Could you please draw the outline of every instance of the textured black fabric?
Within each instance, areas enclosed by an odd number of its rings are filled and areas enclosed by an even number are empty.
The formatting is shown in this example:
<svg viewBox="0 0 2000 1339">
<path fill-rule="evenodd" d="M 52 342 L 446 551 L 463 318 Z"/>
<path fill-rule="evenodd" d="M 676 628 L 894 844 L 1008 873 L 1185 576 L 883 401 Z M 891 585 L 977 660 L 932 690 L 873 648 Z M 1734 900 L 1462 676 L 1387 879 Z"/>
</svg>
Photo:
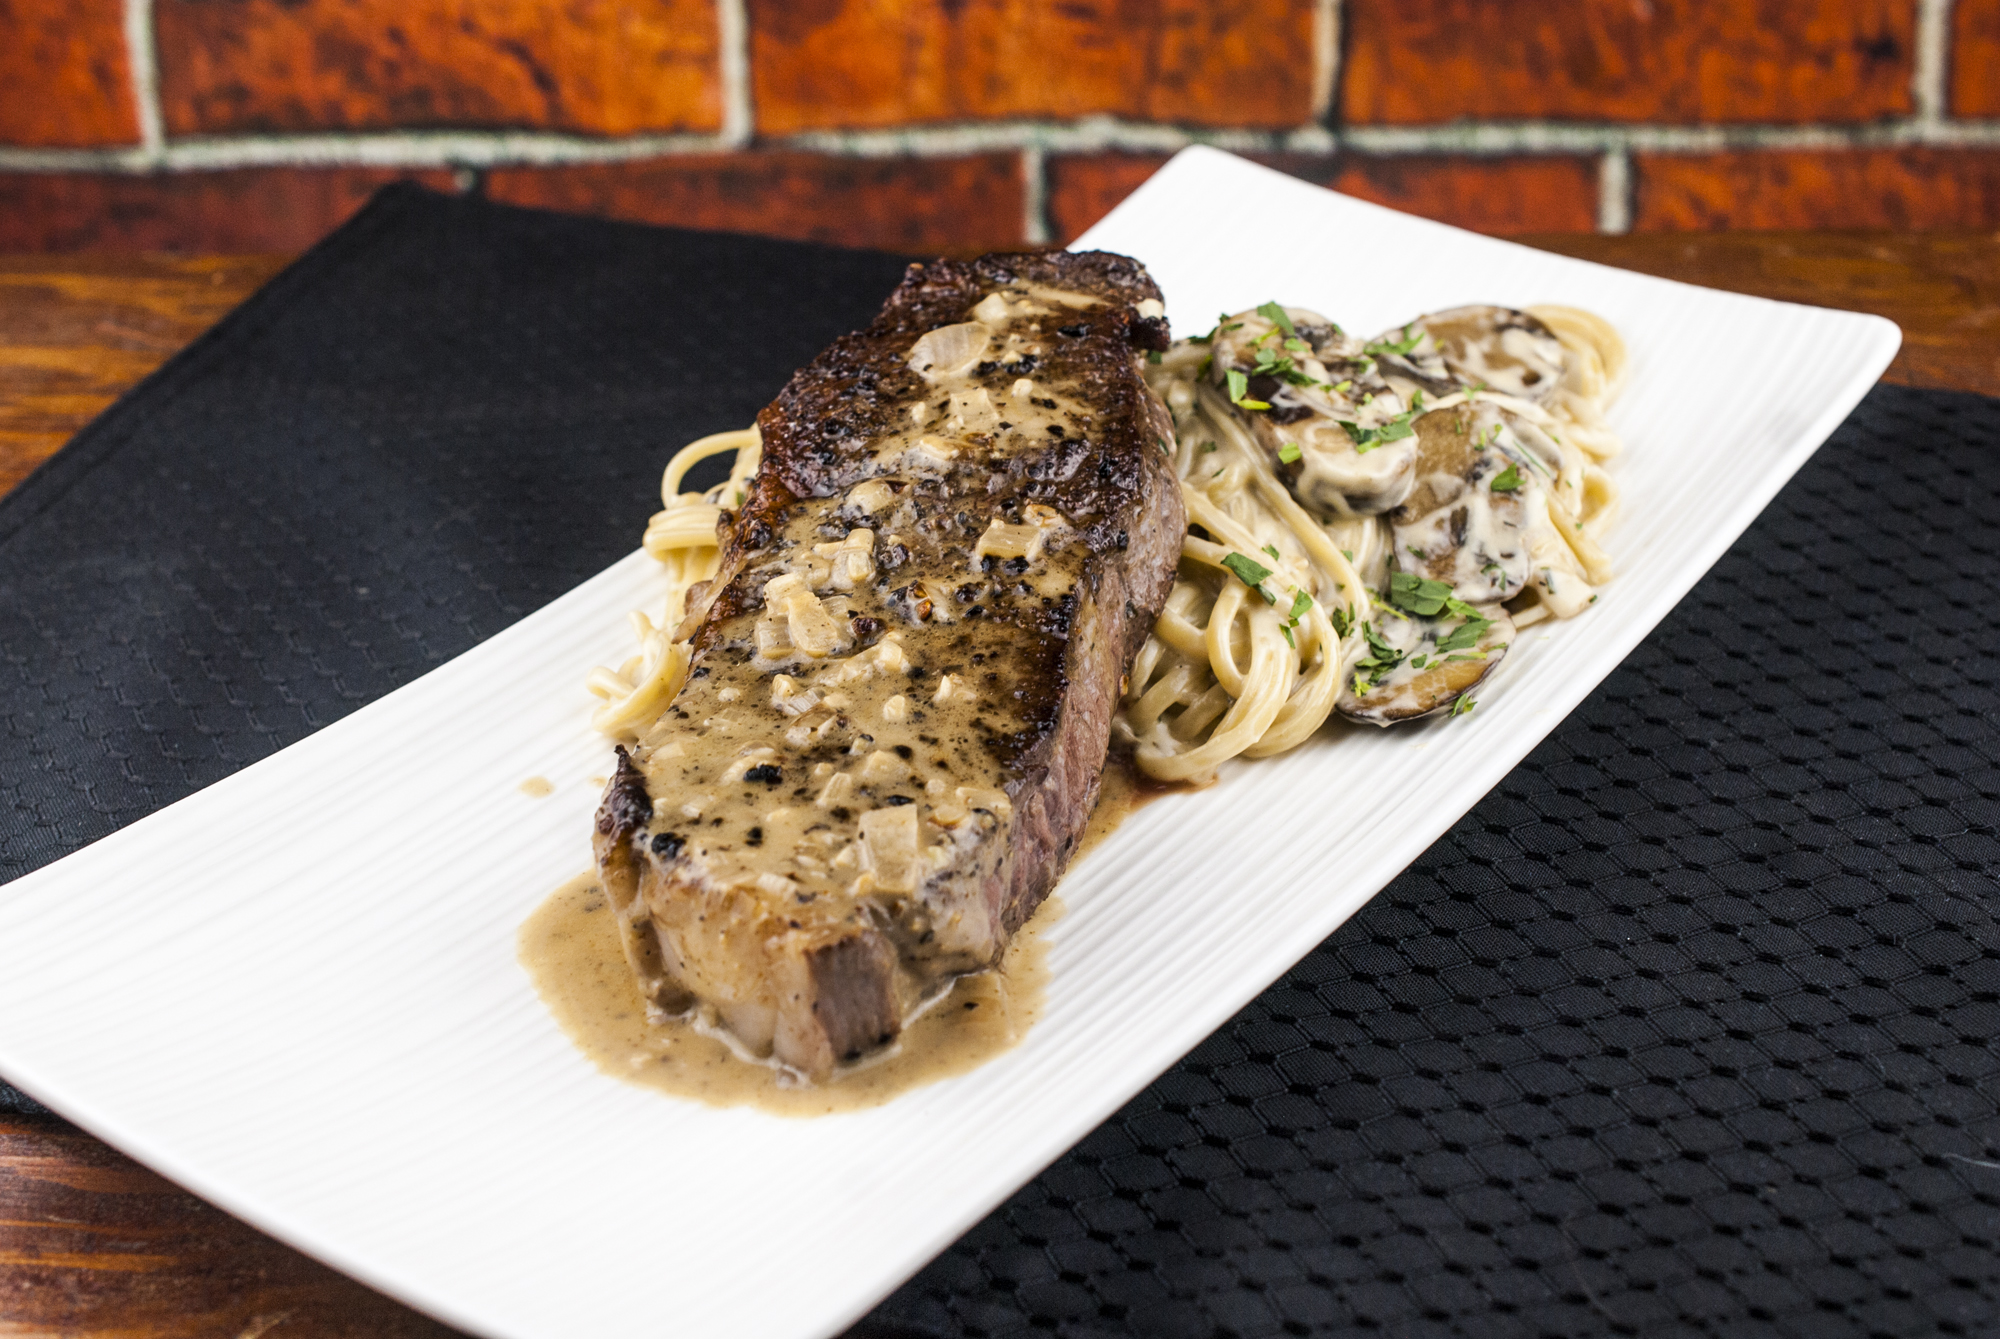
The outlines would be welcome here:
<svg viewBox="0 0 2000 1339">
<path fill-rule="evenodd" d="M 1880 387 L 1667 623 L 1512 776 L 1370 906 L 1232 1023 L 882 1305 L 859 1329 L 865 1335 L 1892 1335 L 2000 1333 L 2000 1023 L 1995 654 L 2000 401 Z M 631 549 L 666 451 L 693 435 L 741 424 L 828 338 L 867 319 L 900 269 L 889 257 L 564 219 L 396 189 L 99 422 L 0 507 L 0 879 L 32 869 L 304 735 L 487 637 Z"/>
<path fill-rule="evenodd" d="M 859 1331 L 863 1335 L 1266 1336 L 1895 1336 L 2000 1334 L 2000 838 L 2000 401 L 1879 386 L 1689 598 L 1549 740 L 1379 897 L 1242 1014 L 893 1296 Z"/>
</svg>

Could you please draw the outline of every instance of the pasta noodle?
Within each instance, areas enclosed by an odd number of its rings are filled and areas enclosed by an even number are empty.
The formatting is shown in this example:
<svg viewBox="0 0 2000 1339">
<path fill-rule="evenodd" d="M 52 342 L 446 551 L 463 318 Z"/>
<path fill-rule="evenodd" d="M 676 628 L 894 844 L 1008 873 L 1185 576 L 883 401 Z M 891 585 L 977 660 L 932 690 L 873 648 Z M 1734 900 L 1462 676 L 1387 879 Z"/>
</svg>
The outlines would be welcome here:
<svg viewBox="0 0 2000 1339">
<path fill-rule="evenodd" d="M 1134 660 L 1114 726 L 1145 774 L 1160 781 L 1207 784 L 1228 759 L 1270 756 L 1300 745 L 1327 721 L 1371 647 L 1371 618 L 1402 615 L 1381 603 L 1391 564 L 1391 525 L 1382 515 L 1350 515 L 1322 521 L 1301 505 L 1256 437 L 1242 398 L 1205 374 L 1212 349 L 1204 342 L 1181 341 L 1149 369 L 1149 379 L 1175 418 L 1173 456 L 1189 518 L 1178 577 L 1151 633 Z M 1546 474 L 1541 487 L 1520 494 L 1546 510 L 1533 516 L 1542 579 L 1505 602 L 1512 628 L 1581 612 L 1613 571 L 1598 541 L 1618 514 L 1619 490 L 1605 467 L 1621 448 L 1604 415 L 1629 371 L 1625 346 L 1610 324 L 1589 312 L 1541 305 L 1526 309 L 1561 343 L 1561 382 L 1539 402 L 1480 387 L 1420 403 L 1429 412 L 1476 404 L 1494 406 L 1547 439 L 1552 457 L 1524 456 Z M 716 528 L 724 508 L 740 507 L 759 460 L 759 437 L 756 428 L 704 437 L 677 452 L 662 478 L 663 509 L 650 519 L 643 545 L 665 568 L 667 588 L 662 615 L 631 614 L 640 652 L 615 670 L 599 667 L 587 684 L 602 701 L 592 724 L 612 737 L 631 738 L 669 704 L 688 672 L 689 646 L 682 628 L 690 587 L 714 577 L 719 563 Z M 687 471 L 702 459 L 734 452 L 729 479 L 700 494 L 679 491 Z"/>
<path fill-rule="evenodd" d="M 591 717 L 594 728 L 615 738 L 631 739 L 664 710 L 682 686 L 689 668 L 690 644 L 680 632 L 690 588 L 715 576 L 720 560 L 717 529 L 724 509 L 741 506 L 758 465 L 762 441 L 755 426 L 706 436 L 678 450 L 666 468 L 661 485 L 663 509 L 651 516 L 641 544 L 666 570 L 667 588 L 663 614 L 657 622 L 640 610 L 629 615 L 641 651 L 615 670 L 600 666 L 589 675 L 585 686 L 604 701 Z M 734 453 L 728 479 L 703 493 L 680 492 L 687 471 L 702 461 L 725 453 Z"/>
</svg>

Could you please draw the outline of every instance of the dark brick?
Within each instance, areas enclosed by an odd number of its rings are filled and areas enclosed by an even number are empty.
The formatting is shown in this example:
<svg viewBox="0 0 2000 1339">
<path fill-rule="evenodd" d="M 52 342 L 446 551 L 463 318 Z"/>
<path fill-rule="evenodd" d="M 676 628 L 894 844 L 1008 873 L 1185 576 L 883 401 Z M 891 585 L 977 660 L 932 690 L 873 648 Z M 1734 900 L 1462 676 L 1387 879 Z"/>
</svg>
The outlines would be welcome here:
<svg viewBox="0 0 2000 1339">
<path fill-rule="evenodd" d="M 1644 230 L 1782 229 L 1861 228 L 1910 230 L 2000 227 L 2000 150 L 1906 148 L 1870 150 L 1732 152 L 1709 155 L 1642 155 L 1636 160 L 1635 227 Z"/>
<path fill-rule="evenodd" d="M 1427 124 L 1461 118 L 1552 118 L 1649 122 L 1858 122 L 1911 111 L 1916 0 L 1757 0 L 1735 5 L 1696 0 L 1350 0 L 1345 11 L 1347 38 L 1340 102 L 1345 119 L 1361 123 Z"/>
<path fill-rule="evenodd" d="M 771 133 L 1004 117 L 1072 117 L 1097 114 L 1210 125 L 1285 126 L 1307 122 L 1313 111 L 1313 0 L 1070 0 L 1060 5 L 1021 0 L 750 0 L 754 102 L 760 131 Z"/>
<path fill-rule="evenodd" d="M 129 81 L 119 0 L 0 0 L 0 144 L 37 147 L 89 147 L 134 143 L 138 137 L 137 113 Z"/>
<path fill-rule="evenodd" d="M 973 252 L 1021 244 L 1026 196 L 1018 157 L 1010 152 L 950 158 L 858 158 L 775 152 L 674 157 L 627 163 L 539 169 L 518 167 L 493 172 L 487 190 L 496 199 L 659 224 L 762 234 L 908 252 Z"/>
<path fill-rule="evenodd" d="M 718 25 L 709 0 L 485 0 L 474 6 L 447 0 L 231 0 L 160 0 L 155 12 L 164 120 L 172 134 L 440 127 L 524 127 L 594 134 L 716 129 L 721 117 Z"/>
<path fill-rule="evenodd" d="M 1589 231 L 1595 227 L 1598 192 L 1596 160 L 1565 156 L 1492 158 L 1454 155 L 1377 157 L 1353 154 L 1332 156 L 1280 155 L 1260 159 L 1280 170 L 1355 197 L 1486 233 Z M 1049 210 L 1053 233 L 1070 240 L 1103 216 L 1166 161 L 1163 156 L 1106 154 L 1054 158 L 1049 161 Z"/>
<path fill-rule="evenodd" d="M 1952 9 L 1952 28 L 1949 106 L 1954 115 L 1973 117 L 2000 117 L 2000 0 L 1957 0 Z"/>
<path fill-rule="evenodd" d="M 152 175 L 23 173 L 0 174 L 0 250 L 217 253 L 294 252 L 306 249 L 358 209 L 374 191 L 394 180 L 412 178 L 438 189 L 452 190 L 450 173 L 358 168 L 262 168 Z"/>
</svg>

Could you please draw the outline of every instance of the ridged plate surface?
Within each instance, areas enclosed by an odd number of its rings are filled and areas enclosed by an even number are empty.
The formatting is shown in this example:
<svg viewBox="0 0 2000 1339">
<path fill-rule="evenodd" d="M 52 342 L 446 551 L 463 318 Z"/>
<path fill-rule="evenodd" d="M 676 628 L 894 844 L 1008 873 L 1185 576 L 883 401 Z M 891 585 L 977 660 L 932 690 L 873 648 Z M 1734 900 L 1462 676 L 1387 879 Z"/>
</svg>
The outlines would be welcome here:
<svg viewBox="0 0 2000 1339">
<path fill-rule="evenodd" d="M 1529 633 L 1473 717 L 1390 733 L 1333 731 L 1290 755 L 1229 770 L 1215 789 L 1153 803 L 1067 876 L 1047 1016 L 1016 1052 L 875 1110 L 805 1122 L 688 1105 L 601 1076 L 560 1034 L 514 957 L 516 928 L 550 890 L 588 864 L 588 826 L 609 751 L 588 729 L 582 670 L 626 655 L 625 612 L 655 600 L 655 565 L 637 553 L 472 652 L 279 754 L 0 890 L 0 1070 L 58 1110 L 230 1211 L 447 1321 L 490 1336 L 818 1336 L 837 1332 L 1208 1034 L 1357 909 L 1503 776 L 1653 628 L 1837 425 L 1891 359 L 1900 337 L 1887 321 L 1689 288 L 1482 238 L 1337 196 L 1212 150 L 1187 150 L 1079 243 L 1131 253 L 1150 265 L 1180 333 L 1267 298 L 1314 307 L 1359 332 L 1469 301 L 1578 304 L 1611 318 L 1632 345 L 1635 376 L 1613 416 L 1629 447 L 1616 469 L 1627 505 L 1607 544 L 1622 574 L 1587 617 Z M 557 785 L 545 800 L 518 789 L 536 775 Z"/>
</svg>

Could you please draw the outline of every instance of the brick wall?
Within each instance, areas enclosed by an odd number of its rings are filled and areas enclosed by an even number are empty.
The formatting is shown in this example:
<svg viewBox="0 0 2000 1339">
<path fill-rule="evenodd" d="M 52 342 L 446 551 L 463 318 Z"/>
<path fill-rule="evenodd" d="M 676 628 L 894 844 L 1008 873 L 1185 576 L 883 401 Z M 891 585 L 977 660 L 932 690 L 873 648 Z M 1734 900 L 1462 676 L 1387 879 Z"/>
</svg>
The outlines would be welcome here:
<svg viewBox="0 0 2000 1339">
<path fill-rule="evenodd" d="M 2000 228 L 2000 0 L 0 0 L 0 250 L 291 250 L 310 244 L 386 181 L 405 176 L 506 200 L 648 220 L 916 250 L 959 250 L 1073 238 L 1183 144 L 1211 142 L 1352 194 L 1484 231 L 1870 227 Z"/>
</svg>

